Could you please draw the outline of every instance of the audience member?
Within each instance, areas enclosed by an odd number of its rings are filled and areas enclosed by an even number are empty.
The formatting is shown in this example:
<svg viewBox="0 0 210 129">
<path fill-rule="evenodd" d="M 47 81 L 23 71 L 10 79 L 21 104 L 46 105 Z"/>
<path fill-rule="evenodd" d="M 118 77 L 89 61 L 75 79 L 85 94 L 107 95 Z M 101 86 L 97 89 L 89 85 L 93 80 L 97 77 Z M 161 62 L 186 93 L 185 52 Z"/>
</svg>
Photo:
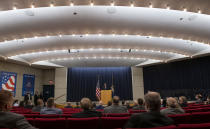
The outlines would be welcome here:
<svg viewBox="0 0 210 129">
<path fill-rule="evenodd" d="M 122 100 L 121 102 L 122 106 L 127 106 L 125 104 L 125 100 Z"/>
<path fill-rule="evenodd" d="M 64 107 L 66 108 L 72 108 L 71 103 L 72 102 L 67 102 L 67 106 Z"/>
<path fill-rule="evenodd" d="M 11 92 L 3 90 L 1 90 L 0 93 L 0 128 L 9 128 L 26 129 L 36 129 L 30 125 L 26 119 L 22 115 L 10 112 L 11 108 L 12 110 L 13 102 L 13 96 Z"/>
<path fill-rule="evenodd" d="M 96 110 L 96 103 L 92 103 L 91 108 L 92 110 Z"/>
<path fill-rule="evenodd" d="M 165 109 L 162 109 L 161 112 L 163 115 L 169 115 L 178 114 L 182 114 L 186 112 L 178 105 L 178 104 L 177 100 L 175 98 L 169 97 L 171 98 L 167 98 L 167 106 L 169 106 Z"/>
<path fill-rule="evenodd" d="M 36 106 L 32 108 L 32 112 L 40 112 L 41 110 L 42 108 L 43 110 L 44 104 L 42 99 L 38 99 L 37 102 L 37 106 Z"/>
<path fill-rule="evenodd" d="M 54 98 L 48 98 L 47 103 L 47 107 L 42 109 L 41 108 L 40 114 L 62 114 L 62 110 L 57 108 L 55 108 Z"/>
<path fill-rule="evenodd" d="M 125 102 L 125 106 L 127 109 L 131 109 L 133 107 L 130 106 L 130 102 L 128 101 Z"/>
<path fill-rule="evenodd" d="M 108 107 L 112 105 L 112 101 L 108 101 L 107 106 Z"/>
<path fill-rule="evenodd" d="M 109 107 L 104 108 L 104 113 L 127 113 L 128 111 L 126 107 L 122 106 L 119 105 L 120 98 L 118 96 L 114 96 L 113 98 L 113 102 L 112 106 L 107 106 Z"/>
<path fill-rule="evenodd" d="M 196 101 L 194 102 L 197 104 L 202 104 L 203 103 L 202 99 L 202 95 L 201 94 L 197 94 L 195 97 Z"/>
<path fill-rule="evenodd" d="M 126 128 L 148 128 L 164 126 L 172 125 L 173 124 L 173 120 L 166 116 L 161 114 L 160 111 L 161 101 L 159 93 L 155 92 L 149 92 L 145 95 L 144 100 L 145 98 L 145 107 L 147 111 L 146 113 L 142 113 L 137 115 L 133 115 L 128 122 L 125 127 Z"/>
<path fill-rule="evenodd" d="M 19 107 L 20 107 L 24 108 L 25 104 L 25 102 L 24 101 L 20 101 Z"/>
<path fill-rule="evenodd" d="M 101 117 L 102 116 L 101 112 L 94 111 L 91 109 L 92 103 L 90 99 L 88 98 L 83 98 L 80 103 L 81 107 L 83 110 L 82 112 L 78 113 L 76 113 L 72 114 L 72 117 L 75 118 L 81 118 L 96 117 Z"/>
<path fill-rule="evenodd" d="M 144 102 L 142 98 L 138 98 L 137 103 L 132 109 L 135 110 L 145 110 L 145 108 L 143 104 L 144 104 Z M 135 101 L 135 103 L 136 103 L 136 102 Z"/>
<path fill-rule="evenodd" d="M 99 101 L 99 105 L 95 107 L 97 108 L 95 109 L 104 109 L 104 107 L 102 101 Z"/>
<path fill-rule="evenodd" d="M 161 99 L 161 107 L 166 107 L 166 99 Z"/>
<path fill-rule="evenodd" d="M 188 106 L 187 102 L 187 98 L 184 96 L 180 96 L 179 99 L 179 105 L 182 107 L 187 107 Z"/>
<path fill-rule="evenodd" d="M 13 104 L 14 107 L 19 107 L 19 105 L 18 100 L 15 100 Z"/>
<path fill-rule="evenodd" d="M 73 108 L 80 108 L 79 103 L 80 102 L 76 102 L 76 106 Z"/>
<path fill-rule="evenodd" d="M 207 98 L 207 102 L 206 100 L 205 104 L 210 104 L 210 94 Z"/>
<path fill-rule="evenodd" d="M 28 100 L 32 100 L 31 94 L 30 93 L 26 93 L 24 97 L 24 101 L 26 104 Z"/>
<path fill-rule="evenodd" d="M 36 107 L 38 103 L 37 102 L 39 101 L 37 101 L 40 97 L 38 91 L 35 91 L 34 98 L 34 104 Z"/>
<path fill-rule="evenodd" d="M 28 109 L 32 109 L 33 107 L 32 102 L 29 100 L 28 100 L 25 105 L 24 108 Z"/>
</svg>

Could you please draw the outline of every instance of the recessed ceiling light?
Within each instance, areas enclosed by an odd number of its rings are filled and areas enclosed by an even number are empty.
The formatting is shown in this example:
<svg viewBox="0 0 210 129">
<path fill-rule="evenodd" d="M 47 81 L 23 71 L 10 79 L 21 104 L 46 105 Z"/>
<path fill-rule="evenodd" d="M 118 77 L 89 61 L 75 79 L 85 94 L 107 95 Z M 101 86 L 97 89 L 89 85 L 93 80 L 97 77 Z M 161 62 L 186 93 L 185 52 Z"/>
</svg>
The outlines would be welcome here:
<svg viewBox="0 0 210 129">
<path fill-rule="evenodd" d="M 149 3 L 149 8 L 153 8 L 153 7 L 152 3 Z"/>
<path fill-rule="evenodd" d="M 51 2 L 50 7 L 54 7 L 54 4 L 52 3 Z"/>
<path fill-rule="evenodd" d="M 33 5 L 32 3 L 31 8 L 35 8 L 34 3 Z"/>
<path fill-rule="evenodd" d="M 114 2 L 110 2 L 112 3 L 109 5 L 114 6 L 115 5 Z"/>
<path fill-rule="evenodd" d="M 90 6 L 94 6 L 94 3 L 92 2 L 91 1 Z"/>
<path fill-rule="evenodd" d="M 74 6 L 74 3 L 72 2 L 71 1 L 70 6 Z"/>
<path fill-rule="evenodd" d="M 134 5 L 135 4 L 131 3 L 130 7 L 134 7 Z"/>
<path fill-rule="evenodd" d="M 13 10 L 16 10 L 18 8 L 15 6 L 14 5 Z"/>
<path fill-rule="evenodd" d="M 62 37 L 62 35 L 59 35 L 59 37 Z"/>
</svg>

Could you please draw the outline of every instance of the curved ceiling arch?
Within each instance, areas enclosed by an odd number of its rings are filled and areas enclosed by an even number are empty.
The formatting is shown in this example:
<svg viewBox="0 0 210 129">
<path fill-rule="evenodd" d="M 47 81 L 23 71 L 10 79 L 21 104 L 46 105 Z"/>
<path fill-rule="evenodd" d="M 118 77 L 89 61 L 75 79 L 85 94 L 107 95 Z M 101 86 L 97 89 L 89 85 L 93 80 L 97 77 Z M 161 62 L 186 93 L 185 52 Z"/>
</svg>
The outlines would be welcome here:
<svg viewBox="0 0 210 129">
<path fill-rule="evenodd" d="M 32 38 L 17 40 L 9 41 L 2 43 L 0 43 L 0 55 L 8 57 L 8 56 L 12 56 L 26 53 L 46 51 L 55 50 L 67 49 L 98 48 L 132 49 L 147 50 L 151 50 L 164 52 L 168 52 L 190 56 L 195 54 L 206 49 L 210 48 L 209 44 L 205 44 L 193 41 L 182 40 L 178 39 L 164 38 L 143 36 L 123 35 L 101 35 L 103 36 L 95 35 L 90 35 L 86 36 L 76 35 L 75 36 L 69 35 L 64 35 L 61 37 L 57 36 L 45 37 Z"/>
<path fill-rule="evenodd" d="M 88 6 L 76 6 L 74 7 L 65 6 L 61 7 L 53 7 L 26 9 L 8 11 L 4 11 L 0 13 L 1 21 L 0 39 L 1 41 L 14 39 L 17 38 L 31 37 L 35 36 L 44 35 L 73 34 L 82 33 L 90 33 L 94 34 L 99 33 L 107 34 L 112 34 L 113 32 L 117 34 L 147 34 L 158 35 L 162 34 L 163 36 L 172 37 L 179 37 L 181 38 L 186 37 L 189 39 L 201 41 L 205 40 L 207 42 L 209 41 L 210 25 L 209 26 L 210 17 L 209 15 L 199 14 L 188 12 L 179 11 L 154 8 L 133 7 L 135 8 L 116 6 L 112 7 L 106 6 L 96 6 L 92 7 Z"/>
</svg>

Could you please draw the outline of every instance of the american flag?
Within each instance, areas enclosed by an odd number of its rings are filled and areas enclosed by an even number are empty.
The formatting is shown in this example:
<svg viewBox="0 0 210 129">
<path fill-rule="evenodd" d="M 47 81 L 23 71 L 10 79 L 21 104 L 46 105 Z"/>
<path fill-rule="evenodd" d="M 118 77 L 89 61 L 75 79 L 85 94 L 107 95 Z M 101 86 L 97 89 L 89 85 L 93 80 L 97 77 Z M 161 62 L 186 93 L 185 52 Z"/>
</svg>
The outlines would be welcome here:
<svg viewBox="0 0 210 129">
<path fill-rule="evenodd" d="M 98 99 L 99 101 L 101 97 L 100 89 L 100 86 L 99 79 L 98 79 L 96 87 L 96 96 Z"/>
<path fill-rule="evenodd" d="M 6 74 L 2 76 L 2 81 L 1 79 L 2 83 L 2 90 L 14 91 L 15 89 L 15 76 L 7 74 Z"/>
</svg>

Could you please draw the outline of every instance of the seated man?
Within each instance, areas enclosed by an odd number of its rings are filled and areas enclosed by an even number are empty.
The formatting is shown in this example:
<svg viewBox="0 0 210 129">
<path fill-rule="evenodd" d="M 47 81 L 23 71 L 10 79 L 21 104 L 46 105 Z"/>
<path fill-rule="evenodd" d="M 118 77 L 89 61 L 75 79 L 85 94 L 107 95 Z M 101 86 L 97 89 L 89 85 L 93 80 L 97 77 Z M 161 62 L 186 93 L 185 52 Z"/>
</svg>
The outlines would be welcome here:
<svg viewBox="0 0 210 129">
<path fill-rule="evenodd" d="M 187 107 L 188 106 L 187 102 L 187 98 L 184 96 L 180 96 L 179 99 L 179 105 L 182 107 Z"/>
<path fill-rule="evenodd" d="M 162 111 L 160 112 L 164 115 L 169 115 L 178 114 L 182 114 L 186 112 L 178 105 L 178 104 L 176 99 L 171 97 L 169 98 L 167 98 L 167 103 L 166 101 L 168 108 L 160 110 Z"/>
<path fill-rule="evenodd" d="M 210 95 L 207 97 L 207 102 L 206 100 L 205 104 L 208 104 L 206 105 L 210 104 Z"/>
<path fill-rule="evenodd" d="M 126 107 L 124 106 L 120 106 L 119 104 L 120 98 L 118 96 L 114 96 L 113 98 L 113 102 L 112 106 L 109 106 L 104 109 L 104 113 L 128 113 L 128 111 Z"/>
<path fill-rule="evenodd" d="M 13 100 L 13 96 L 11 92 L 3 90 L 1 90 L 0 93 L 0 128 L 9 128 L 26 129 L 36 129 L 30 125 L 26 119 L 22 115 L 10 112 L 9 111 L 11 108 L 12 110 Z"/>
<path fill-rule="evenodd" d="M 54 98 L 49 98 L 47 101 L 47 107 L 43 109 L 42 108 L 40 114 L 62 114 L 62 110 L 57 108 L 55 108 Z"/>
<path fill-rule="evenodd" d="M 203 104 L 202 97 L 202 95 L 201 94 L 197 94 L 195 97 L 196 101 L 194 102 L 197 104 Z"/>
<path fill-rule="evenodd" d="M 150 128 L 164 126 L 172 125 L 173 124 L 173 120 L 166 116 L 161 114 L 160 111 L 161 101 L 159 93 L 155 92 L 149 92 L 145 95 L 144 100 L 145 98 L 145 107 L 147 111 L 146 113 L 142 113 L 137 115 L 132 116 L 126 125 L 125 128 Z"/>
<path fill-rule="evenodd" d="M 89 98 L 83 98 L 80 103 L 81 107 L 83 110 L 82 112 L 78 113 L 76 113 L 72 114 L 72 118 L 80 118 L 95 117 L 101 117 L 102 116 L 101 112 L 99 112 L 91 110 L 92 106 L 92 102 L 91 101 Z"/>
<path fill-rule="evenodd" d="M 44 104 L 42 99 L 38 99 L 36 103 L 37 103 L 37 106 L 36 106 L 32 108 L 32 112 L 40 112 L 41 110 L 42 108 L 43 110 Z"/>
<path fill-rule="evenodd" d="M 96 106 L 96 110 L 99 109 L 104 109 L 104 107 L 102 101 L 100 101 L 98 106 Z"/>
<path fill-rule="evenodd" d="M 32 109 L 33 107 L 32 102 L 29 100 L 27 100 L 25 105 L 24 108 L 28 109 Z"/>
<path fill-rule="evenodd" d="M 69 102 L 67 102 L 67 106 L 64 107 L 66 108 L 72 108 L 71 103 Z"/>
<path fill-rule="evenodd" d="M 144 102 L 142 98 L 138 98 L 137 103 L 138 104 L 131 109 L 136 110 L 145 110 L 145 108 L 143 104 L 144 104 Z"/>
</svg>

